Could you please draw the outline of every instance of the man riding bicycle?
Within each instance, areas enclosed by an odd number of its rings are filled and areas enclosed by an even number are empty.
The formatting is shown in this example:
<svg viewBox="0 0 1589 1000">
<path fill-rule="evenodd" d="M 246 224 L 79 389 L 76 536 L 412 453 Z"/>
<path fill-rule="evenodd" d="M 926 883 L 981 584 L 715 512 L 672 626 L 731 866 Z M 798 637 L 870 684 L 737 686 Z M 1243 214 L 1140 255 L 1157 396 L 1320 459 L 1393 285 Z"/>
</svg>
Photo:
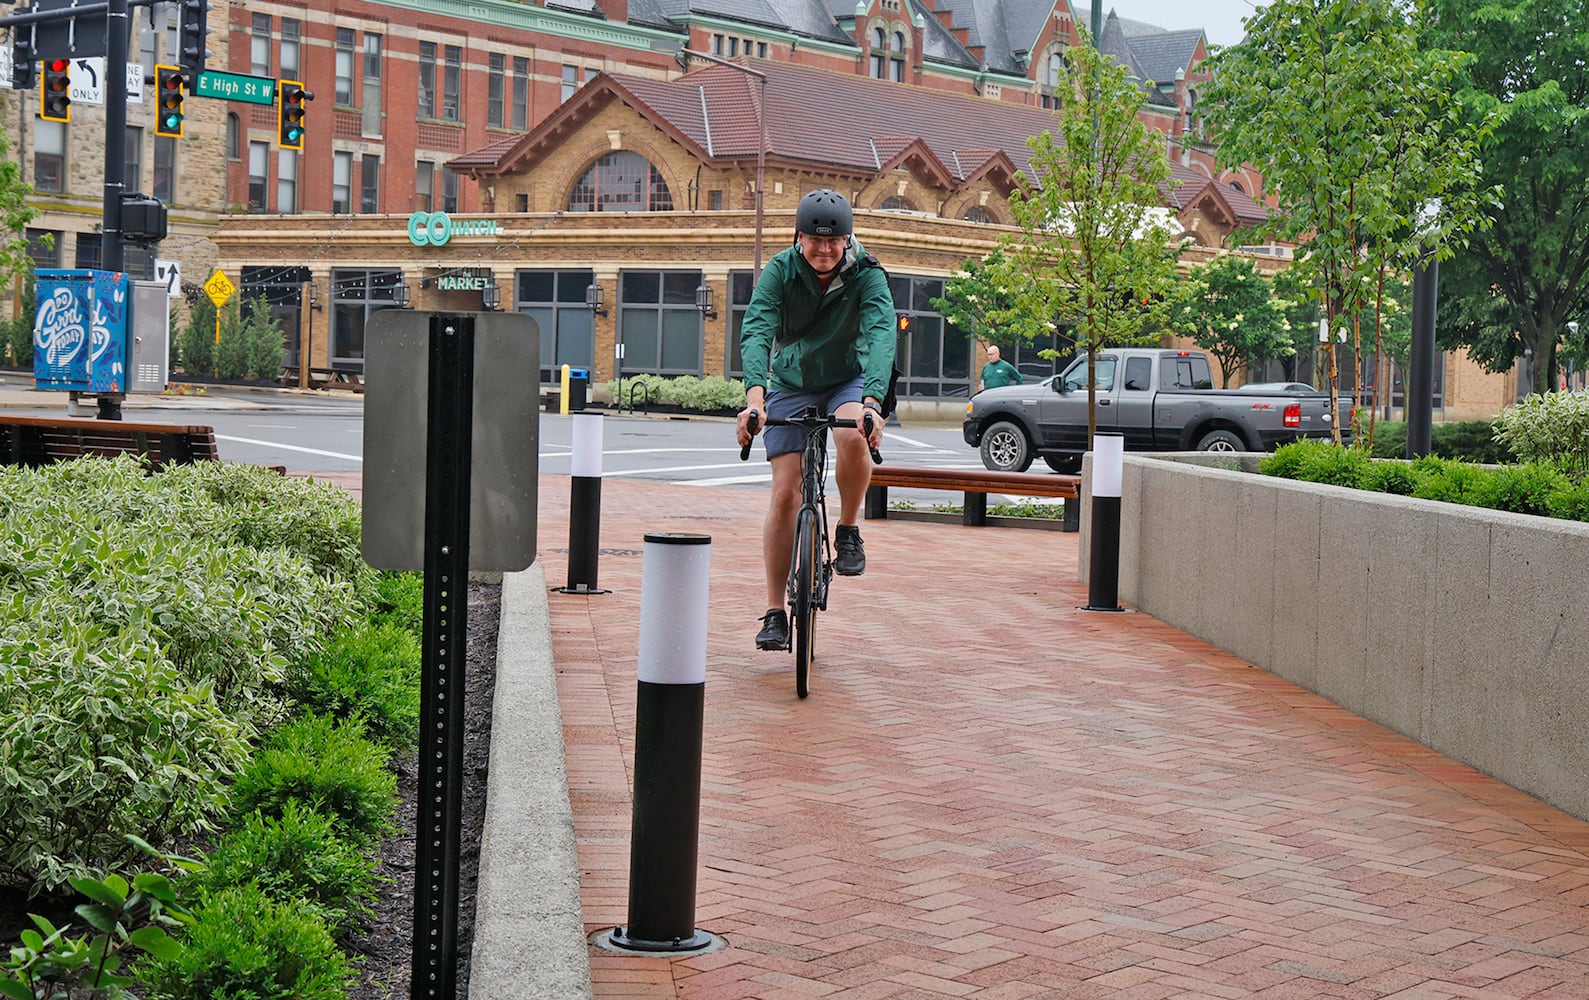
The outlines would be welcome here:
<svg viewBox="0 0 1589 1000">
<path fill-rule="evenodd" d="M 795 244 L 768 260 L 743 318 L 740 347 L 748 402 L 738 417 L 738 441 L 744 447 L 755 435 L 749 417 L 795 418 L 809 405 L 864 428 L 863 414 L 873 411 L 872 431 L 835 432 L 837 459 L 835 477 L 840 494 L 840 516 L 835 539 L 834 569 L 839 575 L 856 576 L 865 571 L 865 556 L 857 521 L 871 475 L 868 446 L 881 446 L 883 407 L 895 356 L 894 307 L 885 270 L 854 239 L 851 204 L 838 192 L 824 188 L 804 194 L 797 208 Z M 803 432 L 797 427 L 768 427 L 764 440 L 773 475 L 763 539 L 768 605 L 756 643 L 758 650 L 785 649 L 789 643 L 789 620 L 783 606 L 800 495 Z"/>
</svg>

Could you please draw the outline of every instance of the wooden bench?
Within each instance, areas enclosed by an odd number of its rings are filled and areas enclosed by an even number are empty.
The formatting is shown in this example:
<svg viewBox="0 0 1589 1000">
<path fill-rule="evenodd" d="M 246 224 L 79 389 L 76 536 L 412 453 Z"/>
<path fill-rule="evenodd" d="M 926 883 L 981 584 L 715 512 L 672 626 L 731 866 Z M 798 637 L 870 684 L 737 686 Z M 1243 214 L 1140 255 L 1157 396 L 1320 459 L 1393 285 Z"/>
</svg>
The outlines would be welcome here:
<svg viewBox="0 0 1589 1000">
<path fill-rule="evenodd" d="M 887 491 L 889 487 L 959 491 L 964 494 L 962 524 L 981 527 L 987 523 L 987 493 L 1060 498 L 1065 499 L 1062 531 L 1079 531 L 1079 508 L 1080 476 L 972 470 L 931 469 L 878 465 L 873 468 L 865 505 L 865 518 L 885 520 L 888 515 Z"/>
<path fill-rule="evenodd" d="M 361 393 L 364 389 L 363 374 L 353 369 L 335 368 L 311 368 L 309 372 L 308 387 L 312 389 L 319 389 L 330 385 Z M 300 387 L 301 377 L 301 368 L 297 365 L 284 365 L 278 380 L 283 387 L 290 388 Z"/>
<path fill-rule="evenodd" d="M 219 459 L 214 430 L 210 426 L 136 422 L 67 417 L 58 418 L 0 415 L 0 464 L 38 466 L 89 455 L 109 457 L 125 454 L 146 455 L 154 467 Z"/>
</svg>

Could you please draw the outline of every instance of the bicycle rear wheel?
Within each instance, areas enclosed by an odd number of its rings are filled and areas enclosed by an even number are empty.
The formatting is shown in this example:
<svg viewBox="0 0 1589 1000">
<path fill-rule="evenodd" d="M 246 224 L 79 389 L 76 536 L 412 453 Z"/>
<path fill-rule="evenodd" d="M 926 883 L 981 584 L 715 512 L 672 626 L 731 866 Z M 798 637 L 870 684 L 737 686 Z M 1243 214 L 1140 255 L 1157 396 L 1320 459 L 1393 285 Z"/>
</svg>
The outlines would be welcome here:
<svg viewBox="0 0 1589 1000">
<path fill-rule="evenodd" d="M 797 696 L 803 699 L 809 695 L 811 666 L 814 656 L 814 632 L 819 603 L 818 589 L 821 570 L 822 540 L 818 512 L 804 508 L 799 515 L 797 525 L 791 623 L 794 634 Z"/>
</svg>

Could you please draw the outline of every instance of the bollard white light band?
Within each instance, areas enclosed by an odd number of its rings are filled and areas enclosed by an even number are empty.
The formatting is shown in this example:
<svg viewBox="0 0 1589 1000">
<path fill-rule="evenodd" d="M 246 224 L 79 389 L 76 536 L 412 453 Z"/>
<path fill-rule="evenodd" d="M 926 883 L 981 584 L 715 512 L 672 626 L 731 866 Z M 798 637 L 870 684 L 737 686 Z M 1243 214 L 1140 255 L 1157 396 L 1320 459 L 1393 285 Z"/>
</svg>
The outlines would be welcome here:
<svg viewBox="0 0 1589 1000">
<path fill-rule="evenodd" d="M 1116 433 L 1100 432 L 1095 435 L 1093 443 L 1093 453 L 1091 494 L 1095 497 L 1106 497 L 1121 498 L 1123 493 L 1123 435 Z"/>
<path fill-rule="evenodd" d="M 602 474 L 603 430 L 602 415 L 598 413 L 577 413 L 572 416 L 572 457 L 571 475 L 577 477 L 600 478 Z"/>
<path fill-rule="evenodd" d="M 638 680 L 643 683 L 684 685 L 705 683 L 705 670 L 710 554 L 710 536 L 694 534 L 650 533 L 645 536 L 642 559 L 641 604 L 639 630 Z"/>
</svg>

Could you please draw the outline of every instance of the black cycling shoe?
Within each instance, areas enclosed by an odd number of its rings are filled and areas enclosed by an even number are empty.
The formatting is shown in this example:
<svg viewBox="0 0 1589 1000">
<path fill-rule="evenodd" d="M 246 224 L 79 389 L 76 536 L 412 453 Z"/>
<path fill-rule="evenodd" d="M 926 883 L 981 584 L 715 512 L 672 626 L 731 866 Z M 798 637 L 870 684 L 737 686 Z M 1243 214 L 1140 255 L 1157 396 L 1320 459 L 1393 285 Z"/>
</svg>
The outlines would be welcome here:
<svg viewBox="0 0 1589 1000">
<path fill-rule="evenodd" d="M 837 527 L 835 539 L 836 554 L 832 564 L 834 569 L 840 576 L 858 576 L 864 573 L 866 565 L 863 543 L 857 526 L 847 526 L 842 524 Z"/>
<path fill-rule="evenodd" d="M 784 610 L 775 608 L 768 611 L 763 617 L 763 626 L 755 638 L 757 648 L 761 650 L 788 650 L 790 640 L 790 629 L 787 614 Z"/>
</svg>

